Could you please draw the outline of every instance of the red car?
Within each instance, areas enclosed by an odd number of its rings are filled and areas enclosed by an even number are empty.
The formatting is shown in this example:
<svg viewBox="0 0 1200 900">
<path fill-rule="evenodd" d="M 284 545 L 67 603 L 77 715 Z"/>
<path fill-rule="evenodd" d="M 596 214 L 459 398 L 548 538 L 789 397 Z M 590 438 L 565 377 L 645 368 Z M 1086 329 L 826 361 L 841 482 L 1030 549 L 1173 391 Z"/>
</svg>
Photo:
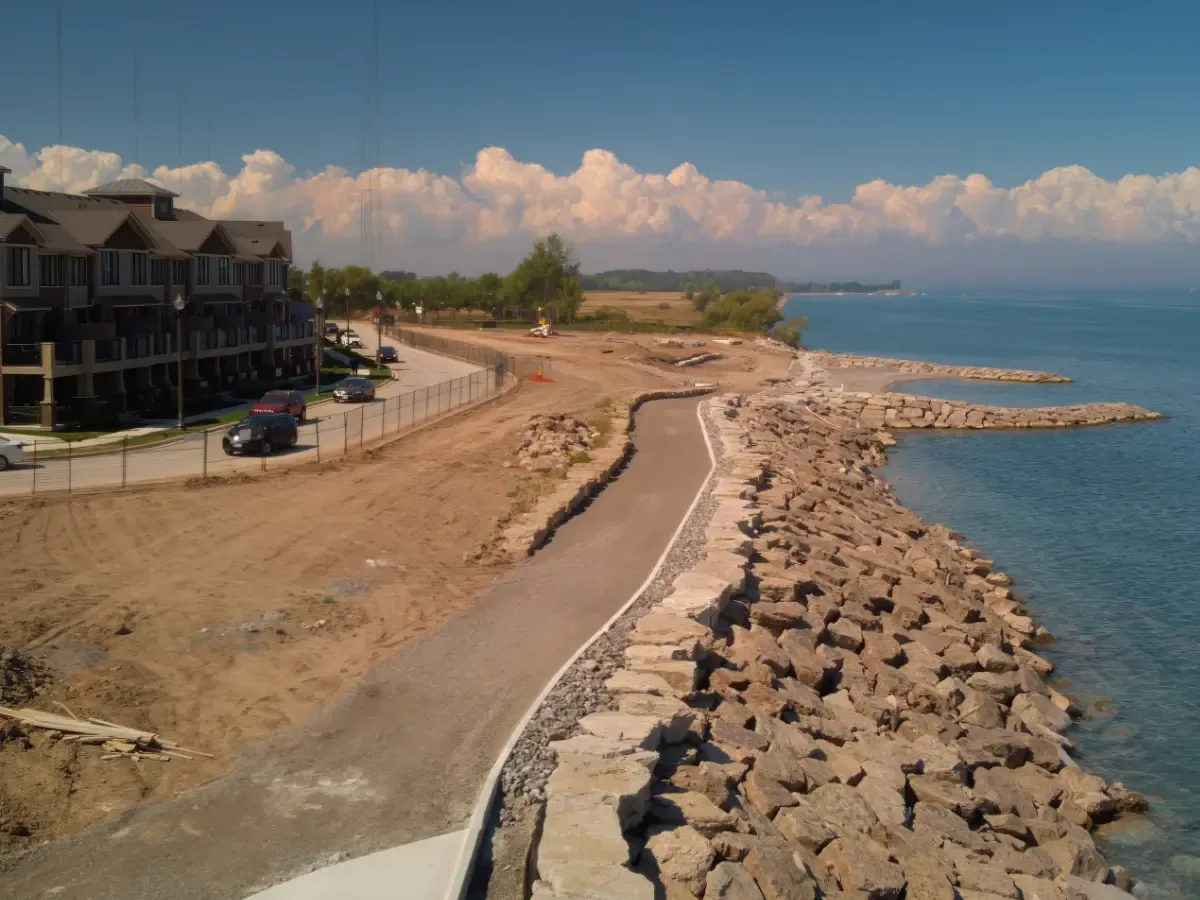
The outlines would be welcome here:
<svg viewBox="0 0 1200 900">
<path fill-rule="evenodd" d="M 306 403 L 302 393 L 298 391 L 277 390 L 266 393 L 250 410 L 250 415 L 288 413 L 301 422 L 305 421 L 306 411 Z"/>
</svg>

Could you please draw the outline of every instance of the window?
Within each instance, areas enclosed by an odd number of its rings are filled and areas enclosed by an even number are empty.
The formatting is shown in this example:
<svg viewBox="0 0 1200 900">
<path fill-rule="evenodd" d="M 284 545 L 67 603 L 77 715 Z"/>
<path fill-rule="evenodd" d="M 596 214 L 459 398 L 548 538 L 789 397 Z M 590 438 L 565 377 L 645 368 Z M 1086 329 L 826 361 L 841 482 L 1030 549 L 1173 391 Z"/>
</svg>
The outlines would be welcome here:
<svg viewBox="0 0 1200 900">
<path fill-rule="evenodd" d="M 228 285 L 230 282 L 230 259 L 227 257 L 217 257 L 217 283 L 220 285 Z"/>
<path fill-rule="evenodd" d="M 249 264 L 249 277 L 248 284 L 258 286 L 262 285 L 262 263 L 257 264 Z"/>
<path fill-rule="evenodd" d="M 171 264 L 171 283 L 175 286 L 184 286 L 187 282 L 187 260 L 174 260 Z"/>
<path fill-rule="evenodd" d="M 244 275 L 245 277 L 245 264 L 239 262 L 233 264 L 233 284 L 237 285 L 241 285 L 245 284 Z"/>
<path fill-rule="evenodd" d="M 31 250 L 27 247 L 13 247 L 8 249 L 8 284 L 13 287 L 31 287 Z"/>
<path fill-rule="evenodd" d="M 168 197 L 159 197 L 155 199 L 155 218 L 161 220 L 172 219 L 172 200 Z"/>
<path fill-rule="evenodd" d="M 164 261 L 161 259 L 150 259 L 150 283 L 154 285 L 161 285 L 165 284 L 165 272 Z"/>
<path fill-rule="evenodd" d="M 288 266 L 282 263 L 281 268 L 282 273 L 281 280 L 281 284 L 284 291 L 288 291 Z"/>
<path fill-rule="evenodd" d="M 70 259 L 70 282 L 71 286 L 81 287 L 87 285 L 88 279 L 88 261 L 86 257 L 72 256 Z"/>
<path fill-rule="evenodd" d="M 202 256 L 197 258 L 197 275 L 196 284 L 205 286 L 210 284 L 210 265 L 211 261 L 209 257 Z"/>
<path fill-rule="evenodd" d="M 131 284 L 136 285 L 145 285 L 147 282 L 147 254 L 140 252 L 132 252 L 131 257 L 132 264 L 131 269 L 132 277 Z"/>
<path fill-rule="evenodd" d="M 40 269 L 40 285 L 44 287 L 59 287 L 63 285 L 63 274 L 62 257 L 53 255 L 41 255 L 39 259 Z"/>
<path fill-rule="evenodd" d="M 101 251 L 101 284 L 104 286 L 111 286 L 119 284 L 119 254 L 115 251 Z"/>
</svg>

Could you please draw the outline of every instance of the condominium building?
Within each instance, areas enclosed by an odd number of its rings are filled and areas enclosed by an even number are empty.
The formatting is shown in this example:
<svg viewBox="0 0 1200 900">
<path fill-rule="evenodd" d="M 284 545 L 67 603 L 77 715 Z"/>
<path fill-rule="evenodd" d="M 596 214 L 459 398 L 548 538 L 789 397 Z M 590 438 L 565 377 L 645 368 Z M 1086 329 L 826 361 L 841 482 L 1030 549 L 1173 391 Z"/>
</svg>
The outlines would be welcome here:
<svg viewBox="0 0 1200 900">
<path fill-rule="evenodd" d="M 281 222 L 212 220 L 175 206 L 176 194 L 142 179 L 125 179 L 75 195 L 5 186 L 6 169 L 0 166 L 0 425 L 110 422 L 126 412 L 173 410 L 180 358 L 185 395 L 189 397 L 229 390 L 245 380 L 268 381 L 311 372 L 314 361 L 314 311 L 310 304 L 288 297 L 288 269 L 292 259 L 291 235 Z M 175 311 L 177 297 L 183 302 L 182 314 Z"/>
</svg>

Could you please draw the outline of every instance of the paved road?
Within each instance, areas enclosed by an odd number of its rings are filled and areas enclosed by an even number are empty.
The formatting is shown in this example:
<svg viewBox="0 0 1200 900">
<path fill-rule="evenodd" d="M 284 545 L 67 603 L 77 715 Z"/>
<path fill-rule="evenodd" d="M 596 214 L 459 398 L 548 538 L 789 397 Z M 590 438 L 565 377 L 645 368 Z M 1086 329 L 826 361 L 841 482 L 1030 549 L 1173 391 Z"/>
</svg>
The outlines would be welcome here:
<svg viewBox="0 0 1200 900">
<path fill-rule="evenodd" d="M 627 469 L 578 517 L 566 523 L 542 551 L 510 572 L 474 605 L 424 637 L 413 640 L 304 728 L 284 733 L 244 761 L 233 774 L 172 803 L 141 808 L 41 848 L 0 877 L 0 896 L 65 900 L 123 900 L 165 896 L 177 900 L 235 900 L 346 854 L 354 857 L 463 829 L 488 770 L 522 715 L 563 662 L 630 597 L 650 573 L 710 469 L 693 399 L 650 402 L 638 413 L 637 452 Z M 394 882 L 387 896 L 406 897 L 404 884 Z"/>
<path fill-rule="evenodd" d="M 475 364 L 400 345 L 401 362 L 392 366 L 396 378 L 378 387 L 376 401 L 364 404 L 335 404 L 328 400 L 310 407 L 309 422 L 300 428 L 296 447 L 269 458 L 226 457 L 221 448 L 222 432 L 196 432 L 163 446 L 73 459 L 43 459 L 0 473 L 0 497 L 50 491 L 81 490 L 201 475 L 223 475 L 339 455 L 358 444 L 395 432 L 436 414 L 487 396 L 497 388 L 490 374 Z"/>
</svg>

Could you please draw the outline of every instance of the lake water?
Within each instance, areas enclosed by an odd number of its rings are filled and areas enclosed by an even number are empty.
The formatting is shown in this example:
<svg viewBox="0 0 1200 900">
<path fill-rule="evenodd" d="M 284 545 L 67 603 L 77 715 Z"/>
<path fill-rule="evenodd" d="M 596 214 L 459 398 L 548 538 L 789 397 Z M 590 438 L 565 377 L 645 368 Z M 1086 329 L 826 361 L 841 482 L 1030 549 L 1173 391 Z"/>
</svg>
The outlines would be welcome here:
<svg viewBox="0 0 1200 900">
<path fill-rule="evenodd" d="M 1062 405 L 1088 401 L 1126 401 L 1169 414 L 1169 421 L 1046 432 L 904 434 L 884 473 L 902 501 L 927 519 L 957 528 L 1011 576 L 1039 619 L 1057 637 L 1049 653 L 1068 692 L 1084 701 L 1088 716 L 1074 730 L 1082 766 L 1152 797 L 1152 814 L 1144 821 L 1116 829 L 1099 841 L 1111 864 L 1125 864 L 1160 898 L 1200 898 L 1200 452 L 1200 292 L 1058 292 L 936 293 L 911 297 L 792 297 L 785 314 L 810 317 L 805 343 L 814 348 L 960 364 L 979 364 L 1060 372 L 1074 379 L 1069 385 L 1027 385 L 953 381 L 913 382 L 901 389 L 936 397 L 1010 406 Z"/>
</svg>

